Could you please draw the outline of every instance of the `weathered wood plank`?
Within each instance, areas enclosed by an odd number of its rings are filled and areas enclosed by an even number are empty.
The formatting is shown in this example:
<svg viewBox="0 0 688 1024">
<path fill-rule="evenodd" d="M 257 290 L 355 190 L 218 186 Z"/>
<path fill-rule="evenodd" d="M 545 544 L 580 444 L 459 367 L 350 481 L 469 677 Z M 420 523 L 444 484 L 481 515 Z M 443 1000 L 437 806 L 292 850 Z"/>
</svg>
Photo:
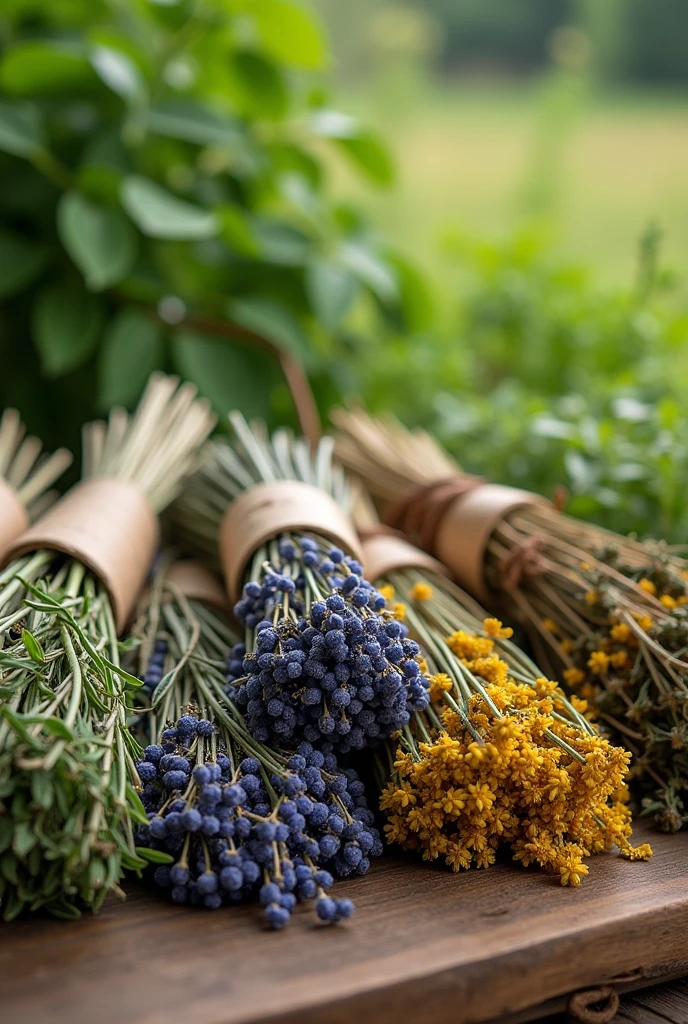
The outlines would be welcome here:
<svg viewBox="0 0 688 1024">
<path fill-rule="evenodd" d="M 619 1024 L 688 1024 L 688 978 L 680 981 L 624 997 L 618 1017 Z"/>
<path fill-rule="evenodd" d="M 410 859 L 385 858 L 364 878 L 337 888 L 357 901 L 357 913 L 351 924 L 330 930 L 316 925 L 312 911 L 303 907 L 284 934 L 262 931 L 255 906 L 205 912 L 170 906 L 138 888 L 124 905 L 109 904 L 99 916 L 75 922 L 21 921 L 0 928 L 0 968 L 3 1024 L 117 1024 L 126 1019 L 142 1024 L 170 1024 L 191 1019 L 196 1024 L 244 1024 L 268 1020 L 288 1024 L 346 1024 L 360 1014 L 379 1024 L 450 1021 L 454 1024 L 506 1019 L 574 991 L 629 974 L 636 979 L 685 971 L 688 955 L 688 834 L 651 837 L 657 855 L 648 864 L 628 863 L 612 855 L 592 859 L 589 879 L 577 890 L 563 889 L 552 877 L 506 864 L 457 876 Z"/>
</svg>

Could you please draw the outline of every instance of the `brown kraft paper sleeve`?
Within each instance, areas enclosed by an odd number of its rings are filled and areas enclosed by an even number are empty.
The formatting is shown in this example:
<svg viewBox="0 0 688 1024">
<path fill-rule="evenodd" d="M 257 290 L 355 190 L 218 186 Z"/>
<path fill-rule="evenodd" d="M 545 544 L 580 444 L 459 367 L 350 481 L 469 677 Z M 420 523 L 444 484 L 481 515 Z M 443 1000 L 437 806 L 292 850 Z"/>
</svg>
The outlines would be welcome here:
<svg viewBox="0 0 688 1024">
<path fill-rule="evenodd" d="M 29 525 L 28 515 L 16 492 L 4 479 L 0 478 L 0 557 L 2 557 L 16 539 L 24 533 Z"/>
<path fill-rule="evenodd" d="M 231 609 L 230 603 L 226 592 L 220 580 L 201 563 L 190 560 L 184 560 L 173 563 L 165 575 L 165 583 L 177 588 L 185 598 L 205 604 L 222 612 L 229 616 Z"/>
<path fill-rule="evenodd" d="M 245 569 L 256 551 L 266 542 L 285 532 L 302 531 L 312 532 L 332 541 L 358 560 L 362 559 L 361 547 L 355 529 L 346 514 L 329 494 L 314 486 L 303 482 L 287 480 L 261 483 L 252 486 L 229 505 L 220 528 L 219 539 L 220 558 L 231 600 L 235 601 L 240 597 Z"/>
<path fill-rule="evenodd" d="M 12 545 L 5 557 L 5 562 L 32 551 L 43 549 L 61 552 L 81 562 L 98 577 L 109 592 L 118 632 L 124 629 L 147 576 L 158 545 L 159 534 L 157 518 L 146 499 L 136 487 L 115 478 L 100 477 L 87 480 L 77 485 L 55 504 Z"/>
<path fill-rule="evenodd" d="M 361 531 L 363 555 L 367 578 L 374 584 L 388 573 L 393 571 L 414 568 L 444 576 L 448 575 L 446 568 L 430 555 L 415 547 L 403 538 L 390 533 L 378 532 L 367 535 L 365 531 Z"/>
<path fill-rule="evenodd" d="M 515 509 L 532 505 L 550 505 L 544 498 L 526 491 L 500 485 L 485 484 L 460 497 L 448 507 L 437 529 L 435 540 L 435 552 L 439 560 L 451 571 L 459 585 L 482 603 L 489 605 L 490 593 L 485 581 L 484 570 L 485 552 L 490 536 L 500 521 Z"/>
</svg>

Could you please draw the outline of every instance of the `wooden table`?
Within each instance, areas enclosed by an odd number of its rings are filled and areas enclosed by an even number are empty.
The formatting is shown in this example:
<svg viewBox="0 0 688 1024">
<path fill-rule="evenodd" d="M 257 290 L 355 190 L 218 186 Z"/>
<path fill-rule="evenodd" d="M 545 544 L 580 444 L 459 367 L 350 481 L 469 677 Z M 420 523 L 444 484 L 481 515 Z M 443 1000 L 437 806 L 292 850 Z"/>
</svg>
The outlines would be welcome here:
<svg viewBox="0 0 688 1024">
<path fill-rule="evenodd" d="M 612 980 L 622 991 L 688 973 L 688 832 L 674 836 L 652 835 L 638 826 L 636 840 L 651 839 L 656 855 L 649 863 L 630 863 L 612 855 L 592 858 L 590 874 L 578 890 L 564 889 L 549 875 L 507 864 L 456 875 L 409 858 L 384 857 L 365 878 L 337 886 L 340 893 L 355 897 L 358 911 L 350 923 L 334 928 L 318 926 L 311 907 L 301 907 L 285 933 L 263 931 L 256 906 L 206 912 L 174 907 L 136 886 L 124 905 L 111 903 L 97 916 L 71 923 L 47 920 L 24 920 L 0 927 L 0 1020 L 5 1024 L 182 1024 L 245 1024 L 267 1020 L 286 1024 L 347 1024 L 363 1017 L 375 1024 L 410 1024 L 526 1021 L 564 1010 L 568 993 Z"/>
</svg>

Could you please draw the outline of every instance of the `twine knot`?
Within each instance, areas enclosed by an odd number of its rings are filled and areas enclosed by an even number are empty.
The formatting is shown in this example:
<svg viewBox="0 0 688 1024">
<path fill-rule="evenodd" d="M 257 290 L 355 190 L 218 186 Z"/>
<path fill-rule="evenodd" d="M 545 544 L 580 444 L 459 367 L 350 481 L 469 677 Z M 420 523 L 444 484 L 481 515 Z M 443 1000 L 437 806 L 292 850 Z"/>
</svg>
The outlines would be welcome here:
<svg viewBox="0 0 688 1024">
<path fill-rule="evenodd" d="M 569 999 L 567 1010 L 570 1018 L 579 1024 L 607 1024 L 613 1020 L 619 1010 L 619 997 L 616 991 L 610 986 L 599 986 L 601 987 L 586 990 L 575 993 Z"/>
<path fill-rule="evenodd" d="M 543 570 L 541 551 L 542 543 L 538 537 L 531 537 L 514 547 L 500 562 L 498 567 L 500 575 L 502 588 L 506 590 L 515 590 L 519 585 L 523 575 L 532 576 L 540 574 Z"/>
<path fill-rule="evenodd" d="M 437 532 L 446 511 L 454 501 L 485 483 L 482 479 L 465 475 L 442 479 L 416 489 L 406 497 L 394 503 L 388 508 L 384 517 L 385 524 L 412 538 L 425 551 L 434 552 Z"/>
</svg>

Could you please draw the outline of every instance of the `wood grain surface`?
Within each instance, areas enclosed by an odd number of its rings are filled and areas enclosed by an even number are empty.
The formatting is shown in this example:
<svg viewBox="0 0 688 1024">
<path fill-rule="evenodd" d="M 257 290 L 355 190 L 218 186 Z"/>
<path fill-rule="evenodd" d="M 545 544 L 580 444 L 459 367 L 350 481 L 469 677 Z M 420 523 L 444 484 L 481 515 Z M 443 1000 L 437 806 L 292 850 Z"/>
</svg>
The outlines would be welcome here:
<svg viewBox="0 0 688 1024">
<path fill-rule="evenodd" d="M 285 933 L 263 931 L 257 907 L 228 908 L 212 912 L 174 907 L 137 886 L 124 904 L 109 903 L 99 915 L 73 922 L 23 920 L 0 926 L 1 1024 L 178 1024 L 243 1024 L 267 1020 L 287 1024 L 349 1024 L 362 1014 L 373 1024 L 446 1024 L 530 1019 L 562 1008 L 562 995 L 613 980 L 632 987 L 688 972 L 688 833 L 672 836 L 649 834 L 639 826 L 636 838 L 652 840 L 656 856 L 648 863 L 630 863 L 612 855 L 592 858 L 590 874 L 579 890 L 563 889 L 553 877 L 507 864 L 455 875 L 411 859 L 384 857 L 365 878 L 338 885 L 339 892 L 356 898 L 357 914 L 348 924 L 331 929 L 317 924 L 311 907 L 299 908 Z"/>
<path fill-rule="evenodd" d="M 623 999 L 615 1024 L 688 1024 L 688 979 L 683 981 L 634 994 Z"/>
</svg>

